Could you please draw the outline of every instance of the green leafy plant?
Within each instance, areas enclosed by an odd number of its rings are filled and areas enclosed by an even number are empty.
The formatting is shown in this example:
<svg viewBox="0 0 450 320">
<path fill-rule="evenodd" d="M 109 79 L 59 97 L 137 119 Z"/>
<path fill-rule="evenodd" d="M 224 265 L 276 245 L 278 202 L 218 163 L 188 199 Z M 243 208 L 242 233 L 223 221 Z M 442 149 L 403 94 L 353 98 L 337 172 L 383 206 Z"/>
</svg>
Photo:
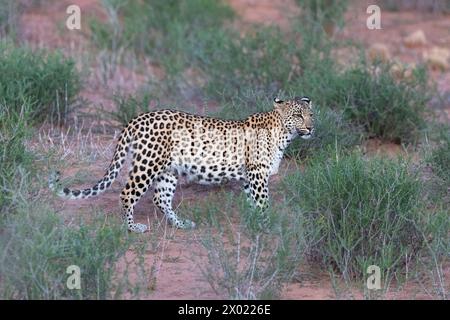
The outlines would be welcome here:
<svg viewBox="0 0 450 320">
<path fill-rule="evenodd" d="M 363 279 L 368 265 L 379 265 L 386 287 L 393 276 L 404 270 L 406 257 L 414 257 L 425 245 L 422 232 L 426 227 L 429 214 L 424 212 L 421 200 L 421 183 L 416 173 L 411 173 L 406 162 L 398 160 L 390 160 L 381 158 L 365 159 L 355 152 L 345 157 L 337 152 L 334 158 L 319 157 L 302 171 L 286 177 L 286 190 L 289 194 L 290 202 L 304 218 L 302 228 L 310 231 L 306 235 L 309 246 L 308 253 L 310 260 L 344 276 L 348 280 Z"/>
<path fill-rule="evenodd" d="M 444 183 L 448 186 L 450 183 L 450 132 L 448 126 L 444 126 L 444 127 L 440 132 L 438 139 L 438 143 L 437 147 L 432 150 L 429 160 L 436 175 L 443 180 Z"/>
<path fill-rule="evenodd" d="M 80 89 L 80 79 L 73 60 L 65 58 L 60 53 L 48 53 L 44 51 L 34 51 L 25 47 L 16 47 L 8 42 L 0 41 L 0 102 L 9 108 L 18 112 L 27 104 L 30 115 L 30 120 L 38 122 L 49 119 L 60 123 L 64 121 Z"/>
<path fill-rule="evenodd" d="M 25 140 L 31 136 L 31 130 L 29 127 L 29 113 L 28 104 L 24 105 L 21 110 L 16 110 L 0 103 L 0 213 L 6 211 L 15 203 L 14 199 L 20 195 L 16 192 L 17 186 L 21 185 L 21 181 L 26 178 L 28 171 L 32 170 L 32 161 L 33 157 L 26 149 L 25 144 Z"/>
<path fill-rule="evenodd" d="M 126 126 L 133 118 L 142 113 L 149 112 L 150 110 L 149 106 L 152 99 L 150 95 L 145 94 L 140 97 L 134 97 L 131 95 L 123 95 L 117 94 L 113 96 L 113 100 L 115 109 L 112 111 L 108 111 L 104 113 L 111 119 L 118 122 L 123 126 Z"/>
</svg>

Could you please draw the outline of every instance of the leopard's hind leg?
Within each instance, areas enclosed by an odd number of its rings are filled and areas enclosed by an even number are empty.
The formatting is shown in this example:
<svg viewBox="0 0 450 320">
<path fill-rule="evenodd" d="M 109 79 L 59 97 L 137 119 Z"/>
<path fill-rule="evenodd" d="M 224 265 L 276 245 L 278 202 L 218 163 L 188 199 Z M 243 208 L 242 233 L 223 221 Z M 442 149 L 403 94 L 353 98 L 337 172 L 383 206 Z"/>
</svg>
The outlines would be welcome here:
<svg viewBox="0 0 450 320">
<path fill-rule="evenodd" d="M 156 177 L 160 175 L 165 168 L 164 164 L 158 161 L 153 162 L 153 161 L 142 160 L 141 156 L 135 154 L 133 158 L 133 164 L 126 185 L 122 191 L 120 196 L 122 207 L 122 216 L 125 223 L 127 224 L 128 230 L 138 233 L 142 233 L 148 230 L 147 226 L 143 224 L 134 222 L 134 207 L 141 198 L 151 186 Z"/>
<path fill-rule="evenodd" d="M 120 196 L 122 207 L 122 216 L 124 221 L 127 225 L 129 231 L 138 233 L 142 233 L 148 230 L 148 228 L 146 225 L 139 223 L 135 223 L 133 215 L 135 206 L 139 200 L 145 193 L 148 189 L 151 183 L 146 183 L 146 180 L 142 179 L 140 174 L 131 173 L 127 183 L 125 187 L 122 191 Z"/>
<path fill-rule="evenodd" d="M 154 191 L 154 195 L 153 199 L 154 203 L 164 214 L 170 223 L 174 226 L 181 229 L 187 229 L 195 227 L 195 223 L 187 219 L 180 219 L 174 211 L 172 207 L 172 201 L 176 188 L 178 178 L 173 174 L 169 172 L 164 172 L 156 178 Z"/>
</svg>

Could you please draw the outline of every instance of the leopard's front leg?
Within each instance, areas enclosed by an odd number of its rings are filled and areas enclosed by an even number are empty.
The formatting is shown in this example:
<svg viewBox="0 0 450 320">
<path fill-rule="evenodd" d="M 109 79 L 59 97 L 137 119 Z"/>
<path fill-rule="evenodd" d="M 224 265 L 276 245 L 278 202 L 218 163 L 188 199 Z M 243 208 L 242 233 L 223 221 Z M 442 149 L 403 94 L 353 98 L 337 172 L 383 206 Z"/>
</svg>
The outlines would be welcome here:
<svg viewBox="0 0 450 320">
<path fill-rule="evenodd" d="M 258 211 L 260 215 L 261 221 L 262 226 L 266 227 L 270 222 L 269 217 L 267 214 L 267 209 L 269 205 L 269 187 L 268 189 L 269 174 L 268 170 L 265 170 L 264 166 L 260 165 L 256 165 L 254 166 L 249 166 L 247 169 L 247 180 L 244 186 L 244 191 L 251 200 L 253 205 Z"/>
</svg>

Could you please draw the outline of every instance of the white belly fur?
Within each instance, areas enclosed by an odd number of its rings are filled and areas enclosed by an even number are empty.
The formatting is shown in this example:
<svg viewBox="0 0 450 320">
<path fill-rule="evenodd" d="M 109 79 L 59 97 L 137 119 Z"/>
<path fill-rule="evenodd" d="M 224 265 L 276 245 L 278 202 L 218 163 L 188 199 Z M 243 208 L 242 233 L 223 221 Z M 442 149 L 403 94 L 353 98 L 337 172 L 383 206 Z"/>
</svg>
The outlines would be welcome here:
<svg viewBox="0 0 450 320">
<path fill-rule="evenodd" d="M 275 154 L 275 155 L 270 172 L 270 175 L 274 175 L 278 173 L 280 163 L 283 156 L 283 152 L 279 151 Z"/>
</svg>

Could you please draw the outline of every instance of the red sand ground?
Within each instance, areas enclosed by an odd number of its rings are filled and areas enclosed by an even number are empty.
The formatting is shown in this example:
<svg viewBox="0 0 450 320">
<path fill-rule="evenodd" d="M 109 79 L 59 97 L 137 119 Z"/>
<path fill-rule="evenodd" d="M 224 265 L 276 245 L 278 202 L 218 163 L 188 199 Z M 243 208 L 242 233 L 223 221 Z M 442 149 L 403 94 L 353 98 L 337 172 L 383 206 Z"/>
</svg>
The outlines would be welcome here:
<svg viewBox="0 0 450 320">
<path fill-rule="evenodd" d="M 365 27 L 366 13 L 364 4 L 359 4 L 351 7 L 346 17 L 346 28 L 335 35 L 340 38 L 358 40 L 369 46 L 376 41 L 386 44 L 394 57 L 408 63 L 421 61 L 422 51 L 432 46 L 436 45 L 450 49 L 450 16 L 415 12 L 382 12 L 382 30 L 371 31 Z M 167 235 L 160 240 L 162 246 L 155 252 L 146 253 L 146 262 L 150 267 L 156 261 L 157 270 L 156 283 L 146 298 L 153 299 L 217 299 L 226 298 L 225 294 L 215 292 L 205 279 L 199 266 L 206 262 L 205 251 L 196 239 L 197 231 L 187 232 L 166 228 Z M 90 47 L 83 35 L 87 30 L 83 27 L 82 32 L 64 30 L 65 17 L 65 8 L 70 4 L 79 4 L 82 14 L 95 15 L 104 19 L 105 15 L 99 1 L 91 0 L 72 0 L 70 1 L 54 1 L 37 9 L 30 8 L 22 17 L 22 38 L 34 47 L 57 48 L 62 49 L 65 53 L 75 57 L 80 67 L 83 65 L 83 53 Z M 157 78 L 163 77 L 163 71 L 149 63 L 138 71 L 122 66 L 109 73 L 105 83 L 101 81 L 102 75 L 99 61 L 94 61 L 89 67 L 87 84 L 81 95 L 92 104 L 103 104 L 108 108 L 112 91 L 119 89 L 131 93 L 145 83 L 147 75 L 153 75 Z M 229 0 L 230 4 L 240 17 L 243 26 L 250 23 L 276 24 L 285 30 L 289 25 L 289 20 L 298 10 L 293 0 L 272 1 L 268 0 Z M 301 272 L 302 280 L 287 285 L 282 294 L 283 299 L 333 299 L 337 298 L 328 275 L 312 270 L 305 272 Z M 95 207 L 114 215 L 119 213 L 118 196 L 124 179 L 101 197 L 84 201 L 58 203 L 69 217 L 83 212 L 87 215 Z M 218 190 L 192 185 L 180 185 L 174 201 L 176 205 L 182 201 L 192 203 L 211 194 Z M 163 219 L 151 202 L 151 194 L 147 194 L 137 207 L 136 217 L 139 222 L 158 221 Z M 402 37 L 418 29 L 424 29 L 428 42 L 425 47 L 410 49 L 404 47 L 401 42 Z M 407 284 L 405 288 L 397 293 L 392 292 L 386 297 L 399 299 L 412 298 L 428 299 L 433 297 L 425 293 L 414 284 Z M 382 144 L 374 139 L 366 144 L 369 153 L 385 153 L 394 155 L 402 152 L 400 146 L 393 144 Z M 85 169 L 89 174 L 91 181 L 86 181 L 86 185 L 93 182 L 102 175 L 109 159 L 100 157 L 94 164 Z M 450 91 L 450 73 L 433 72 L 433 76 L 441 92 Z M 280 175 L 271 179 L 274 197 L 277 198 L 276 189 L 281 176 L 294 169 L 288 162 L 284 161 Z M 63 174 L 69 176 L 78 171 L 81 167 L 74 167 L 69 171 Z M 354 298 L 362 298 L 361 294 L 356 293 Z M 447 267 L 446 274 L 448 280 L 450 273 Z M 450 110 L 450 101 L 448 101 L 447 110 Z M 164 228 L 164 222 L 159 227 Z"/>
</svg>

